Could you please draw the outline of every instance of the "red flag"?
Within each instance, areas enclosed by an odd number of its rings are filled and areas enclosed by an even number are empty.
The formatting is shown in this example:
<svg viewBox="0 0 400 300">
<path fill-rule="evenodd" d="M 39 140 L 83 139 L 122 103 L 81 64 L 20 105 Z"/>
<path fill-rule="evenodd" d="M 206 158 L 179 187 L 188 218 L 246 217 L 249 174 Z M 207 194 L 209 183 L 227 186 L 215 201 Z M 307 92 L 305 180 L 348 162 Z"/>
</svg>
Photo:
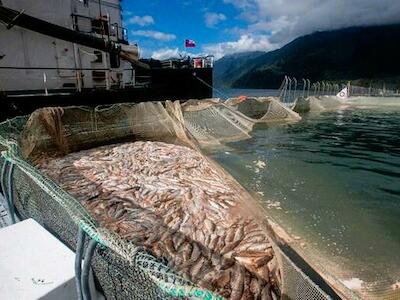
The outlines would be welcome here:
<svg viewBox="0 0 400 300">
<path fill-rule="evenodd" d="M 188 48 L 192 48 L 196 47 L 196 44 L 194 40 L 186 39 L 185 42 L 185 47 Z"/>
</svg>

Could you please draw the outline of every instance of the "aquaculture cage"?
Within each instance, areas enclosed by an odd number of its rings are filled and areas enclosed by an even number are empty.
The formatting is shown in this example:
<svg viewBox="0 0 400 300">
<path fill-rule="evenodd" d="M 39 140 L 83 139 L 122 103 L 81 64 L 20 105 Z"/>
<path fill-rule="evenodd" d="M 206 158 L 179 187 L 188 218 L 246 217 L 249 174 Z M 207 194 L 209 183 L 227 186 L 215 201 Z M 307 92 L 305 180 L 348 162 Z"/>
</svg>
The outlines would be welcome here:
<svg viewBox="0 0 400 300">
<path fill-rule="evenodd" d="M 95 241 L 96 246 L 91 263 L 98 284 L 108 299 L 166 299 L 181 296 L 210 299 L 219 297 L 210 292 L 195 287 L 192 283 L 176 274 L 162 262 L 128 241 L 122 239 L 116 234 L 99 225 L 82 205 L 53 181 L 46 177 L 32 165 L 32 161 L 45 150 L 54 153 L 66 153 L 111 142 L 126 140 L 135 133 L 138 137 L 143 138 L 158 125 L 166 130 L 159 129 L 152 134 L 152 139 L 157 139 L 157 132 L 167 140 L 178 140 L 179 135 L 172 126 L 168 127 L 170 119 L 160 104 L 149 104 L 139 105 L 119 105 L 92 109 L 86 107 L 52 108 L 35 111 L 32 118 L 22 117 L 9 120 L 1 124 L 2 167 L 2 190 L 6 194 L 10 208 L 14 205 L 17 219 L 33 218 L 77 253 L 85 251 L 88 256 Z M 131 116 L 141 120 L 142 128 L 137 128 L 131 122 Z M 81 236 L 86 236 L 84 246 Z M 147 110 L 148 114 L 144 114 L 143 109 Z"/>
<path fill-rule="evenodd" d="M 245 98 L 232 98 L 228 99 L 225 103 L 232 108 L 250 118 L 254 122 L 258 123 L 281 122 L 288 122 L 300 120 L 302 118 L 292 110 L 288 108 L 276 97 L 247 97 Z"/>
<path fill-rule="evenodd" d="M 206 99 L 208 100 L 199 101 L 193 100 L 185 102 L 181 107 L 182 114 L 184 125 L 193 138 L 201 144 L 217 144 L 237 140 L 250 138 L 249 134 L 255 123 L 244 115 L 238 114 L 217 99 Z"/>
<path fill-rule="evenodd" d="M 333 96 L 312 96 L 305 98 L 302 97 L 297 98 L 293 106 L 293 110 L 299 113 L 316 112 L 321 112 L 325 111 L 334 110 L 340 106 L 346 104 L 342 100 L 337 97 Z"/>
<path fill-rule="evenodd" d="M 179 298 L 202 299 L 242 299 L 249 297 L 264 299 L 332 299 L 329 295 L 300 270 L 280 248 L 282 242 L 273 230 L 254 200 L 234 179 L 215 163 L 201 153 L 199 145 L 206 142 L 210 136 L 216 140 L 240 138 L 250 132 L 253 122 L 244 115 L 214 101 L 204 101 L 194 110 L 190 103 L 181 108 L 180 102 L 150 102 L 135 104 L 120 104 L 93 108 L 85 107 L 46 108 L 35 111 L 32 115 L 14 118 L 0 124 L 1 165 L 1 187 L 10 215 L 15 219 L 33 218 L 77 253 L 76 276 L 83 281 L 89 267 L 93 268 L 96 285 L 108 299 L 166 299 Z M 44 156 L 51 159 L 106 145 L 135 141 L 151 141 L 171 144 L 191 149 L 208 162 L 220 179 L 235 191 L 235 198 L 244 209 L 238 211 L 248 216 L 244 224 L 260 231 L 257 235 L 251 234 L 243 238 L 232 247 L 244 245 L 247 238 L 260 238 L 260 232 L 269 234 L 256 245 L 246 245 L 248 252 L 227 258 L 227 252 L 220 256 L 211 255 L 209 259 L 215 261 L 215 269 L 208 272 L 198 263 L 199 274 L 216 275 L 217 283 L 207 277 L 194 283 L 179 261 L 170 261 L 112 230 L 100 223 L 80 200 L 37 168 L 38 164 Z M 237 220 L 233 227 L 238 229 L 230 236 L 243 235 L 242 222 Z M 199 261 L 193 246 L 188 260 L 192 265 Z M 261 243 L 268 245 L 267 251 L 253 251 L 251 247 L 257 247 Z M 87 285 L 78 285 L 83 293 L 87 292 Z M 79 263 L 84 256 L 85 262 L 82 270 Z M 224 135 L 221 123 L 230 133 Z M 212 231 L 221 228 L 211 223 Z M 179 255 L 179 249 L 171 249 Z M 213 121 L 204 123 L 204 118 Z M 261 267 L 254 269 L 254 265 Z"/>
<path fill-rule="evenodd" d="M 181 107 L 183 121 L 184 125 L 193 138 L 200 144 L 210 145 L 250 138 L 252 129 L 256 123 L 291 122 L 300 120 L 301 118 L 297 113 L 287 108 L 280 102 L 278 98 L 270 97 L 249 97 L 247 98 L 231 98 L 223 102 L 218 99 L 208 99 L 200 101 L 192 100 L 185 102 Z"/>
</svg>

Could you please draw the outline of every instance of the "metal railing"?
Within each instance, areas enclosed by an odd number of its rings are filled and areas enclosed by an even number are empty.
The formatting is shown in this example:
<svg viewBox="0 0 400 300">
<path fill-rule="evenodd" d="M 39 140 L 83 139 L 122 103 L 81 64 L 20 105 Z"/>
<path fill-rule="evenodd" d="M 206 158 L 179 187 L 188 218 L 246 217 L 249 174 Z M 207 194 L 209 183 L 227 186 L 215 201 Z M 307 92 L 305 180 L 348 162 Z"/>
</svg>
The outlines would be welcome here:
<svg viewBox="0 0 400 300">
<path fill-rule="evenodd" d="M 113 23 L 107 18 L 100 18 L 96 19 L 91 17 L 76 14 L 72 14 L 74 25 L 75 30 L 79 32 L 87 34 L 93 36 L 100 36 L 98 35 L 109 37 L 107 39 L 114 38 L 118 41 L 128 41 L 128 30 L 124 27 L 120 26 L 117 22 Z"/>
<path fill-rule="evenodd" d="M 285 76 L 285 77 L 279 89 L 279 97 L 282 102 L 286 105 L 290 106 L 295 102 L 297 98 L 302 97 L 330 95 L 335 95 L 343 88 L 340 84 L 335 84 L 323 81 L 319 82 L 313 82 L 309 79 L 302 78 L 301 80 L 298 80 L 294 77 Z"/>
<path fill-rule="evenodd" d="M 400 90 L 388 89 L 383 84 L 382 88 L 373 87 L 372 85 L 368 87 L 364 87 L 351 85 L 349 83 L 348 87 L 349 89 L 349 94 L 353 96 L 364 96 L 385 97 L 396 97 L 400 96 L 399 91 Z"/>
<path fill-rule="evenodd" d="M 108 68 L 72 68 L 50 67 L 12 67 L 0 66 L 0 91 L 13 94 L 21 94 L 34 92 L 35 93 L 39 92 L 46 95 L 63 92 L 81 92 L 85 85 L 90 89 L 97 89 L 123 88 L 135 85 L 136 76 L 134 75 L 130 78 L 123 78 L 123 72 L 134 72 L 130 68 L 115 70 Z M 18 84 L 21 80 L 30 82 L 25 85 Z M 22 85 L 24 88 L 20 89 Z"/>
<path fill-rule="evenodd" d="M 194 68 L 192 69 L 201 68 L 213 68 L 214 64 L 214 56 L 210 55 L 208 56 L 200 57 L 194 57 L 192 58 L 188 56 L 180 58 L 181 59 L 169 59 L 161 61 L 161 67 L 164 68 L 176 69 L 187 68 Z"/>
<path fill-rule="evenodd" d="M 282 103 L 288 106 L 292 106 L 299 97 L 304 97 L 304 98 L 312 96 L 333 96 L 338 94 L 343 89 L 347 87 L 347 94 L 350 96 L 374 96 L 387 97 L 400 96 L 399 91 L 400 90 L 386 89 L 384 84 L 381 88 L 373 87 L 372 83 L 369 87 L 354 86 L 350 83 L 335 83 L 324 81 L 311 82 L 310 79 L 303 78 L 299 81 L 294 77 L 285 76 L 285 77 L 279 89 L 279 97 Z"/>
</svg>

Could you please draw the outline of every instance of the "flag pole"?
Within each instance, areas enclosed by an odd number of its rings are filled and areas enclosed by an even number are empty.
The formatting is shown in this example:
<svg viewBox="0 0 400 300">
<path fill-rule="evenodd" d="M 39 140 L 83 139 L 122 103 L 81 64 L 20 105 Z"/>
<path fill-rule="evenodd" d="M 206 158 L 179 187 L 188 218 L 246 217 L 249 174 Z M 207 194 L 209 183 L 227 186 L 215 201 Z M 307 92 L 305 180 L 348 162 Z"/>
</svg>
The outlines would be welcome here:
<svg viewBox="0 0 400 300">
<path fill-rule="evenodd" d="M 186 48 L 187 50 L 186 45 L 186 39 L 184 39 L 183 42 L 183 53 L 182 54 L 185 58 L 186 60 Z"/>
</svg>

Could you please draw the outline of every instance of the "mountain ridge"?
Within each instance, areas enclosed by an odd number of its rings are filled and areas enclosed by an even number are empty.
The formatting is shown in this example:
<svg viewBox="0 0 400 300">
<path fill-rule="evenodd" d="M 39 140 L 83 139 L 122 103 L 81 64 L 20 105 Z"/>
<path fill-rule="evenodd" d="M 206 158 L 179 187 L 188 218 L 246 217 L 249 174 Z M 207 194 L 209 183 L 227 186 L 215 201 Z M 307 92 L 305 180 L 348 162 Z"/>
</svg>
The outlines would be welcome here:
<svg viewBox="0 0 400 300">
<path fill-rule="evenodd" d="M 363 83 L 372 82 L 386 82 L 390 84 L 395 83 L 398 88 L 400 73 L 400 42 L 400 22 L 399 24 L 375 26 L 353 27 L 336 30 L 317 32 L 297 38 L 279 49 L 268 52 L 248 52 L 226 56 L 216 61 L 214 68 L 215 85 L 227 88 L 278 88 L 285 75 L 300 78 L 308 78 L 312 81 L 339 81 L 356 80 Z"/>
</svg>

